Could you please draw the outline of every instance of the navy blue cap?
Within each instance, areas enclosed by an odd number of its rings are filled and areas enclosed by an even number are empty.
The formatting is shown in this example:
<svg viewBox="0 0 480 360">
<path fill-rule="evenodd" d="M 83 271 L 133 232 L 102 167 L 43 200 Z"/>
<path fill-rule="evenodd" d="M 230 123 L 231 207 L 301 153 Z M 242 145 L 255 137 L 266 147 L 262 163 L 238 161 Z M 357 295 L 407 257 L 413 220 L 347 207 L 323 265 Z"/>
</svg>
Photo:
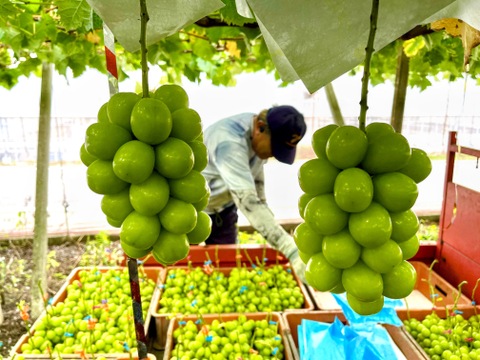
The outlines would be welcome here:
<svg viewBox="0 0 480 360">
<path fill-rule="evenodd" d="M 298 143 L 303 137 L 306 131 L 306 126 L 303 115 L 297 111 L 294 107 L 287 105 L 283 105 L 270 108 L 267 113 L 267 121 L 271 136 L 271 143 L 272 155 L 279 161 L 283 163 L 290 164 L 294 163 L 296 152 L 296 147 Z"/>
</svg>

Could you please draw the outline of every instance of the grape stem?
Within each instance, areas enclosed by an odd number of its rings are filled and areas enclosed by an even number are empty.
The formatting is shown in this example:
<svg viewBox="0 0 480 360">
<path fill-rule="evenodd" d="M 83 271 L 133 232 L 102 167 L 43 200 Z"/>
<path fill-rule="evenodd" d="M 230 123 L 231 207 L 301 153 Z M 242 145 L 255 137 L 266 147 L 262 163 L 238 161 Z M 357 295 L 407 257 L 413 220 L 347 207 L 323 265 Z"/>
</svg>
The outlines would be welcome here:
<svg viewBox="0 0 480 360">
<path fill-rule="evenodd" d="M 368 108 L 367 102 L 368 90 L 369 79 L 370 73 L 370 64 L 372 55 L 374 51 L 374 40 L 377 27 L 377 23 L 379 6 L 379 0 L 372 0 L 372 8 L 370 18 L 370 29 L 369 36 L 366 49 L 366 55 L 364 67 L 364 73 L 362 79 L 361 97 L 360 104 L 359 128 L 363 131 L 365 131 L 366 119 L 366 115 Z"/>
<path fill-rule="evenodd" d="M 146 32 L 147 24 L 149 20 L 149 17 L 146 4 L 146 0 L 140 0 L 141 22 L 141 32 L 140 36 L 141 54 L 142 81 L 143 98 L 148 98 L 149 96 L 148 74 L 147 53 L 148 52 L 146 44 Z"/>
<path fill-rule="evenodd" d="M 475 294 L 480 281 L 480 278 L 478 278 L 472 292 L 472 305 L 474 305 L 474 310 L 476 316 L 477 314 L 477 309 L 475 297 Z"/>
</svg>

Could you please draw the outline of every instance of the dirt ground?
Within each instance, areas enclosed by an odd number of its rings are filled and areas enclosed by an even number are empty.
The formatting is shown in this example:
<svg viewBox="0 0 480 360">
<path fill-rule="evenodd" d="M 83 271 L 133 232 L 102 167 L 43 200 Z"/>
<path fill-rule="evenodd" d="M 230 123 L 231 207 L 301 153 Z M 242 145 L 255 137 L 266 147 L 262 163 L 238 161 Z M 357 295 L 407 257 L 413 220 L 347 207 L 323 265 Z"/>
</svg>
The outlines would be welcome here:
<svg viewBox="0 0 480 360">
<path fill-rule="evenodd" d="M 25 324 L 21 318 L 17 305 L 20 301 L 30 302 L 30 284 L 29 280 L 32 272 L 32 247 L 30 243 L 20 245 L 11 242 L 9 246 L 3 246 L 0 242 L 0 287 L 1 305 L 3 312 L 4 321 L 0 326 L 0 359 L 3 358 L 9 359 L 9 354 L 11 349 L 26 331 Z M 86 244 L 83 242 L 68 242 L 64 244 L 49 246 L 49 251 L 51 255 L 50 266 L 48 273 L 48 295 L 51 297 L 58 291 L 68 275 L 79 263 L 85 251 Z M 6 274 L 5 279 L 1 276 Z"/>
</svg>

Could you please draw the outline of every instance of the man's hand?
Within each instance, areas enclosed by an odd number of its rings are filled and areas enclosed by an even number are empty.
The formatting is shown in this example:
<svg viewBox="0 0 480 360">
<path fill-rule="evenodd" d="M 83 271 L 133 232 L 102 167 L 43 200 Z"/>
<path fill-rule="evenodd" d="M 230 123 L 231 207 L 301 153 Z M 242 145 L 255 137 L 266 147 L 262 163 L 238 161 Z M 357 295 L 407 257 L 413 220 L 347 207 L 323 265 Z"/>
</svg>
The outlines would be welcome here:
<svg viewBox="0 0 480 360">
<path fill-rule="evenodd" d="M 302 282 L 306 284 L 305 275 L 305 270 L 306 266 L 300 257 L 298 253 L 298 249 L 296 245 L 292 236 L 286 234 L 280 237 L 276 245 L 276 248 L 285 255 L 286 255 L 294 271 L 301 280 Z"/>
</svg>

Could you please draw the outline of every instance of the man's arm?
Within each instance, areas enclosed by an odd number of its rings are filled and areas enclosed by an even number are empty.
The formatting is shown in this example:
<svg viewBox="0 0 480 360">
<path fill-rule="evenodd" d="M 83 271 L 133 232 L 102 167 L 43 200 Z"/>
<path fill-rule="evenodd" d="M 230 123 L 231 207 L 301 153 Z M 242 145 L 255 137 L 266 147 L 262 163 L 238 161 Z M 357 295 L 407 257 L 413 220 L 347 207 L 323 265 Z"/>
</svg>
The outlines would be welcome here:
<svg viewBox="0 0 480 360">
<path fill-rule="evenodd" d="M 256 193 L 251 191 L 232 191 L 232 196 L 237 206 L 245 216 L 253 227 L 264 237 L 271 246 L 287 256 L 296 274 L 304 281 L 305 265 L 298 255 L 298 249 L 292 237 L 285 230 L 282 226 L 277 223 L 272 212 L 266 204 L 260 200 Z"/>
<path fill-rule="evenodd" d="M 255 184 L 257 195 L 262 202 L 266 204 L 265 185 L 264 172 L 263 167 L 260 173 L 255 179 Z"/>
</svg>

